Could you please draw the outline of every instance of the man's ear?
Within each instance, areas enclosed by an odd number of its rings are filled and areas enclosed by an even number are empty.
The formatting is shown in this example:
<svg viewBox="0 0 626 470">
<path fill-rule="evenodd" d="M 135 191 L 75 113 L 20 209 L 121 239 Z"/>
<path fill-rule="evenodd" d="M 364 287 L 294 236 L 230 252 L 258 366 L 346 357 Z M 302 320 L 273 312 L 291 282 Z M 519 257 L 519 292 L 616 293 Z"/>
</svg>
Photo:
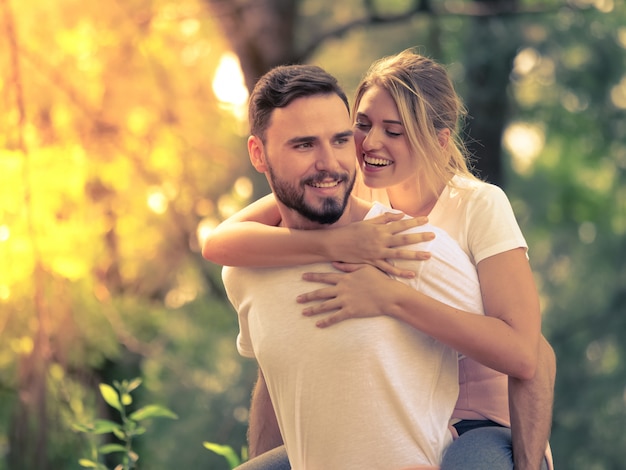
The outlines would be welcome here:
<svg viewBox="0 0 626 470">
<path fill-rule="evenodd" d="M 451 133 L 449 128 L 445 128 L 438 131 L 438 139 L 439 143 L 442 148 L 447 148 L 448 142 L 450 138 Z"/>
<path fill-rule="evenodd" d="M 265 159 L 265 155 L 263 143 L 261 139 L 258 136 L 250 135 L 247 143 L 250 160 L 255 169 L 260 173 L 266 173 L 268 169 Z"/>
</svg>

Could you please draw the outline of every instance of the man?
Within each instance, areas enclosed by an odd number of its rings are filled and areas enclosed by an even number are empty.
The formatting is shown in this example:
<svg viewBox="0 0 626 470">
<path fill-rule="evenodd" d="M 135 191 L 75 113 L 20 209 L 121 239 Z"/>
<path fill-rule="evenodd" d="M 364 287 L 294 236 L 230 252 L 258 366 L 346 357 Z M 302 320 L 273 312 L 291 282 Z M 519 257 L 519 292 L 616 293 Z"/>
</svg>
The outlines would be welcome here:
<svg viewBox="0 0 626 470">
<path fill-rule="evenodd" d="M 253 456 L 284 442 L 293 469 L 381 469 L 436 468 L 452 437 L 447 425 L 458 396 L 457 354 L 452 349 L 397 320 L 383 316 L 342 323 L 328 329 L 315 328 L 315 319 L 303 316 L 295 297 L 312 289 L 311 284 L 300 280 L 303 272 L 330 270 L 328 262 L 297 267 L 265 268 L 224 268 L 223 277 L 227 293 L 239 315 L 240 331 L 237 343 L 240 354 L 257 359 L 260 370 L 252 401 L 250 420 L 250 449 Z M 301 65 L 274 68 L 259 80 L 250 98 L 250 120 L 252 132 L 247 145 L 253 167 L 266 175 L 279 206 L 282 226 L 297 229 L 315 229 L 335 227 L 378 215 L 389 209 L 363 201 L 350 195 L 355 178 L 355 151 L 347 99 L 334 78 L 318 67 Z M 442 231 L 430 226 L 418 229 L 436 233 L 436 238 L 419 249 L 431 252 L 431 260 L 420 265 L 420 276 L 406 282 L 425 294 L 462 310 L 483 312 L 480 288 L 475 268 L 461 248 Z"/>
</svg>

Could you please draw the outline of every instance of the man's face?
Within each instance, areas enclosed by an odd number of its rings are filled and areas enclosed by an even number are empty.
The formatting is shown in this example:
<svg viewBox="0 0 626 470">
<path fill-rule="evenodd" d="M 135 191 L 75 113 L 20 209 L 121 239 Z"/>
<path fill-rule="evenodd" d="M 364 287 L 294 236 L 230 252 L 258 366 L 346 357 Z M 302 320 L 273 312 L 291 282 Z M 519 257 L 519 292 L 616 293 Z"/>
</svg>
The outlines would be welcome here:
<svg viewBox="0 0 626 470">
<path fill-rule="evenodd" d="M 286 107 L 274 110 L 263 147 L 264 169 L 268 174 L 271 186 L 278 201 L 307 220 L 320 224 L 331 224 L 336 222 L 343 213 L 355 180 L 355 149 L 351 121 L 344 103 L 337 95 L 331 94 L 296 99 Z"/>
</svg>

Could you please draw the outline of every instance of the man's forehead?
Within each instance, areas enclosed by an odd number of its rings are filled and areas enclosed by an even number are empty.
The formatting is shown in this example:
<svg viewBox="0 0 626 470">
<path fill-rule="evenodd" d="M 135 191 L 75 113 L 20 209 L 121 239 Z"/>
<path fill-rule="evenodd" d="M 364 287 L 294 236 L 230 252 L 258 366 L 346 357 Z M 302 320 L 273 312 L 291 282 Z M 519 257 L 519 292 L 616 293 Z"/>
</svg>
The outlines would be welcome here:
<svg viewBox="0 0 626 470">
<path fill-rule="evenodd" d="M 350 116 L 345 104 L 341 98 L 334 94 L 328 94 L 297 98 L 287 106 L 274 110 L 268 131 L 272 133 L 278 132 L 282 134 L 287 132 L 297 135 L 325 135 L 345 132 L 352 127 Z"/>
</svg>

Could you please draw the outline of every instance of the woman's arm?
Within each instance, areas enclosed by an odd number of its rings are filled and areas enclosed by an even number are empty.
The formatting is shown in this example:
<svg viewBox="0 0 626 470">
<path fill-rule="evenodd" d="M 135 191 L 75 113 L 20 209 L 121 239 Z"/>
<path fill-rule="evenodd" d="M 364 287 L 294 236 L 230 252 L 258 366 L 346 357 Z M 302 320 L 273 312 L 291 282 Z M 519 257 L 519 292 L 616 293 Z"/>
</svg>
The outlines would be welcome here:
<svg viewBox="0 0 626 470">
<path fill-rule="evenodd" d="M 325 261 L 336 261 L 366 263 L 371 264 L 390 274 L 405 277 L 412 277 L 414 272 L 396 268 L 387 259 L 426 260 L 430 253 L 403 249 L 400 247 L 430 240 L 435 236 L 431 232 L 404 234 L 400 232 L 425 223 L 425 218 L 402 219 L 402 213 L 387 213 L 375 218 L 341 227 L 316 230 L 296 230 L 277 226 L 280 222 L 280 215 L 273 195 L 268 195 L 243 209 L 223 222 L 203 241 L 202 257 L 218 264 L 232 266 L 275 266 L 307 264 Z"/>
<path fill-rule="evenodd" d="M 485 315 L 459 310 L 427 296 L 407 285 L 395 280 L 372 268 L 352 265 L 335 265 L 345 273 L 306 273 L 304 279 L 331 285 L 300 296 L 297 301 L 304 303 L 313 300 L 324 300 L 319 304 L 305 309 L 303 313 L 309 315 L 332 312 L 318 322 L 318 326 L 325 327 L 347 319 L 382 315 L 386 314 L 403 321 L 484 365 L 516 378 L 527 379 L 534 376 L 536 367 L 540 332 L 540 316 L 538 296 L 528 261 L 524 249 L 515 249 L 487 258 L 479 263 L 477 268 L 482 292 Z"/>
</svg>

